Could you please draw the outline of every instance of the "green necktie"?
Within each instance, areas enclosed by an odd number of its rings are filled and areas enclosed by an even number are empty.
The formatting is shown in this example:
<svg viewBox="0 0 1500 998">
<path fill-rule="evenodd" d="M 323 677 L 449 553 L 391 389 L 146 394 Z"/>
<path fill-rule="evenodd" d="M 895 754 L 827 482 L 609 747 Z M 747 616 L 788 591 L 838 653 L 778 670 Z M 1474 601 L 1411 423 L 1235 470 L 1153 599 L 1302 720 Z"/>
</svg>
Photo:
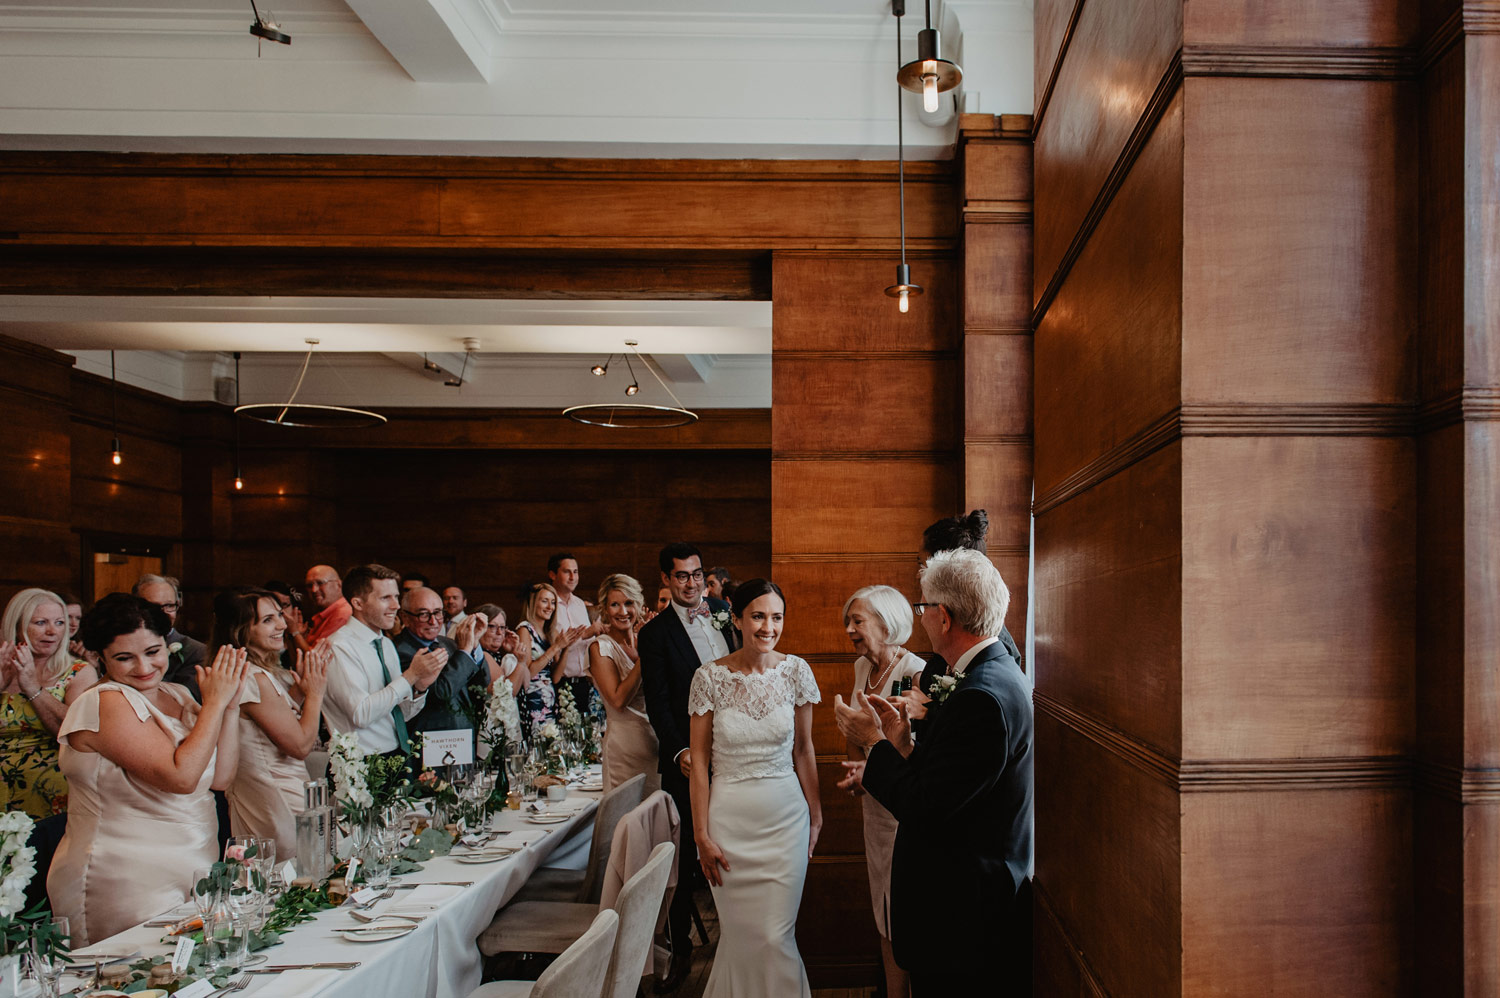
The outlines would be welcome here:
<svg viewBox="0 0 1500 998">
<path fill-rule="evenodd" d="M 403 754 L 410 754 L 410 741 L 406 723 L 404 716 L 398 704 L 391 711 L 395 727 L 395 732 L 399 747 Z M 383 678 L 386 685 L 390 684 L 392 680 L 383 653 L 383 639 L 377 638 L 373 642 L 381 666 Z"/>
</svg>

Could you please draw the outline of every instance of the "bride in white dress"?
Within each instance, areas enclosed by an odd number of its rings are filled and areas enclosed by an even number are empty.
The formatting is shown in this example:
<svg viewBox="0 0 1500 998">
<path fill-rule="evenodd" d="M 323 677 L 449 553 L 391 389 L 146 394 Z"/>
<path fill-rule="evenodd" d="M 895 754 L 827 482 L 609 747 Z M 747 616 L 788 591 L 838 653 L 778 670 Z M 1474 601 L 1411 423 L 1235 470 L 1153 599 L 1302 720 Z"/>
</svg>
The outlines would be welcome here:
<svg viewBox="0 0 1500 998">
<path fill-rule="evenodd" d="M 691 758 L 711 761 L 711 769 L 695 763 L 690 776 L 695 838 L 704 874 L 712 887 L 720 923 L 720 940 L 703 998 L 750 998 L 754 996 L 811 996 L 808 980 L 795 940 L 795 925 L 808 863 L 822 824 L 812 731 L 812 705 L 821 699 L 812 671 L 803 659 L 774 651 L 782 630 L 785 605 L 780 588 L 766 579 L 751 579 L 736 589 L 732 605 L 744 646 L 724 658 L 704 664 L 694 675 L 689 696 Z"/>
</svg>

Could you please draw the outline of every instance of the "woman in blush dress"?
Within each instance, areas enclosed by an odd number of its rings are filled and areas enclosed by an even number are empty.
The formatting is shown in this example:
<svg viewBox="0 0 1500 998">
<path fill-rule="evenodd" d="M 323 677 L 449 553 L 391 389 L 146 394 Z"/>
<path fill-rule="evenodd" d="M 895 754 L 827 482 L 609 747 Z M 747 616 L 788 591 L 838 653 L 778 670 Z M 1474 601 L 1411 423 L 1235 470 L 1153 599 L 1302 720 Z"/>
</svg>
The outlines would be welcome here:
<svg viewBox="0 0 1500 998">
<path fill-rule="evenodd" d="M 485 616 L 487 623 L 479 638 L 479 652 L 483 660 L 476 662 L 488 672 L 488 685 L 492 687 L 502 679 L 511 678 L 513 689 L 517 687 L 516 678 L 513 674 L 518 665 L 518 659 L 515 653 L 519 637 L 516 631 L 508 630 L 506 612 L 497 604 L 482 604 L 474 612 Z"/>
<path fill-rule="evenodd" d="M 591 675 L 605 705 L 607 719 L 603 739 L 603 786 L 606 791 L 638 774 L 646 774 L 645 791 L 647 795 L 660 788 L 658 764 L 658 740 L 647 715 L 636 642 L 645 595 L 638 581 L 626 574 L 609 575 L 598 589 L 598 604 L 605 629 L 589 649 Z"/>
<path fill-rule="evenodd" d="M 911 605 L 899 591 L 885 585 L 862 587 L 846 601 L 843 612 L 844 629 L 859 657 L 854 664 L 854 689 L 870 696 L 894 695 L 892 687 L 910 676 L 914 682 L 926 666 L 922 659 L 901 646 L 911 635 L 914 619 Z M 905 998 L 910 994 L 909 976 L 895 963 L 890 936 L 890 870 L 898 822 L 883 806 L 861 790 L 865 849 L 872 904 L 880 941 L 886 981 L 886 994 L 892 998 Z M 847 756 L 853 761 L 863 761 L 865 752 L 850 743 Z"/>
<path fill-rule="evenodd" d="M 241 704 L 239 725 L 240 757 L 234 781 L 227 791 L 232 835 L 275 840 L 277 856 L 284 859 L 296 856 L 294 812 L 304 806 L 304 785 L 310 777 L 304 761 L 319 741 L 319 722 L 331 652 L 323 641 L 310 652 L 295 651 L 296 670 L 290 673 L 280 666 L 288 628 L 274 591 L 239 588 L 223 592 L 215 600 L 210 655 L 226 647 L 246 650 L 249 680 Z"/>
<path fill-rule="evenodd" d="M 782 630 L 785 604 L 780 588 L 766 579 L 751 579 L 735 590 L 732 608 L 744 645 L 722 659 L 706 663 L 695 673 L 690 687 L 691 807 L 701 867 L 713 890 L 720 921 L 720 940 L 704 996 L 710 998 L 751 995 L 810 996 L 809 982 L 795 941 L 795 926 L 808 864 L 822 824 L 812 732 L 812 705 L 821 699 L 810 666 L 800 658 L 774 651 Z"/>
<path fill-rule="evenodd" d="M 172 626 L 162 609 L 138 597 L 118 592 L 105 597 L 85 616 L 80 630 L 86 649 L 99 655 L 105 681 L 77 695 L 59 731 L 61 767 L 71 787 L 67 828 L 46 879 L 54 914 L 69 917 L 74 948 L 106 938 L 183 902 L 191 885 L 193 871 L 218 859 L 217 818 L 212 789 L 226 789 L 233 779 L 238 753 L 239 696 L 246 671 L 246 653 L 222 647 L 210 667 L 194 667 L 203 700 L 201 707 L 182 685 L 163 682 L 169 659 L 166 637 Z"/>
</svg>

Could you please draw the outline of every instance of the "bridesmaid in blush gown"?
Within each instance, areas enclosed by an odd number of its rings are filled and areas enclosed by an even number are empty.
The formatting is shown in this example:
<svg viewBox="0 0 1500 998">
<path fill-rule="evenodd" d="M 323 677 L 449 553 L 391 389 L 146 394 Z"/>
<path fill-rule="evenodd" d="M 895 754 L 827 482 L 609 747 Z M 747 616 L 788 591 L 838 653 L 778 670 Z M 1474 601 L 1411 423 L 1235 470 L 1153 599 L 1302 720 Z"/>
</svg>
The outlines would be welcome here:
<svg viewBox="0 0 1500 998">
<path fill-rule="evenodd" d="M 66 831 L 46 878 L 54 915 L 69 917 L 73 947 L 78 948 L 123 931 L 184 901 L 195 869 L 217 859 L 217 817 L 212 789 L 226 789 L 234 776 L 238 752 L 238 698 L 246 672 L 245 652 L 222 648 L 210 667 L 195 667 L 203 700 L 201 708 L 183 686 L 162 682 L 169 660 L 166 637 L 172 626 L 162 609 L 136 596 L 119 593 L 104 597 L 84 619 L 80 629 L 85 647 L 99 655 L 105 680 L 75 698 L 59 731 L 60 763 L 71 789 Z"/>
<path fill-rule="evenodd" d="M 304 807 L 304 783 L 310 778 L 304 759 L 319 742 L 319 721 L 331 651 L 325 639 L 308 652 L 295 651 L 296 672 L 289 672 L 280 666 L 286 643 L 287 624 L 273 592 L 255 589 L 236 589 L 220 593 L 214 603 L 215 617 L 210 643 L 211 653 L 223 647 L 246 649 L 249 664 L 239 723 L 240 757 L 234 780 L 227 793 L 232 835 L 275 840 L 277 857 L 282 861 L 296 856 L 294 812 Z"/>
<path fill-rule="evenodd" d="M 640 623 L 644 594 L 638 581 L 628 575 L 616 574 L 605 578 L 597 593 L 602 622 L 606 628 L 589 649 L 590 673 L 605 705 L 607 720 L 603 740 L 603 784 L 605 792 L 638 774 L 646 774 L 645 795 L 660 788 L 661 779 L 658 766 L 658 740 L 647 715 L 636 646 L 636 630 Z"/>
<path fill-rule="evenodd" d="M 737 588 L 732 605 L 744 646 L 722 659 L 704 664 L 694 675 L 690 691 L 692 769 L 690 779 L 695 838 L 703 871 L 712 888 L 720 921 L 720 939 L 704 997 L 810 996 L 809 982 L 795 940 L 795 925 L 807 869 L 822 823 L 812 735 L 812 705 L 821 698 L 809 665 L 802 659 L 774 651 L 782 629 L 785 603 L 779 587 L 766 579 L 752 579 Z"/>
</svg>

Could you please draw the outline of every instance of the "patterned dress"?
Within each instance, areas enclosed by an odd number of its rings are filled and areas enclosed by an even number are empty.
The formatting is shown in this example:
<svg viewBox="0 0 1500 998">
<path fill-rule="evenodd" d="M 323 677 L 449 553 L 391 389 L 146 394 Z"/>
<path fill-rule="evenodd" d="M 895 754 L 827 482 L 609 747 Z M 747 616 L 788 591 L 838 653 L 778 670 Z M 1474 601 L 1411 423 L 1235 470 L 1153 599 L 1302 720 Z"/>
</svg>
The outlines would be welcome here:
<svg viewBox="0 0 1500 998">
<path fill-rule="evenodd" d="M 21 692 L 0 694 L 0 799 L 4 810 L 22 810 L 37 820 L 67 812 L 68 783 L 59 768 L 58 740 L 45 726 L 33 706 Z M 62 702 L 66 684 L 65 680 L 49 688 L 47 693 Z"/>
<path fill-rule="evenodd" d="M 556 713 L 557 694 L 552 677 L 552 667 L 543 669 L 537 676 L 527 681 L 522 690 L 519 702 L 520 715 L 528 736 L 537 726 L 555 719 Z M 527 634 L 530 635 L 533 661 L 545 655 L 551 644 L 528 624 L 523 624 Z"/>
</svg>

